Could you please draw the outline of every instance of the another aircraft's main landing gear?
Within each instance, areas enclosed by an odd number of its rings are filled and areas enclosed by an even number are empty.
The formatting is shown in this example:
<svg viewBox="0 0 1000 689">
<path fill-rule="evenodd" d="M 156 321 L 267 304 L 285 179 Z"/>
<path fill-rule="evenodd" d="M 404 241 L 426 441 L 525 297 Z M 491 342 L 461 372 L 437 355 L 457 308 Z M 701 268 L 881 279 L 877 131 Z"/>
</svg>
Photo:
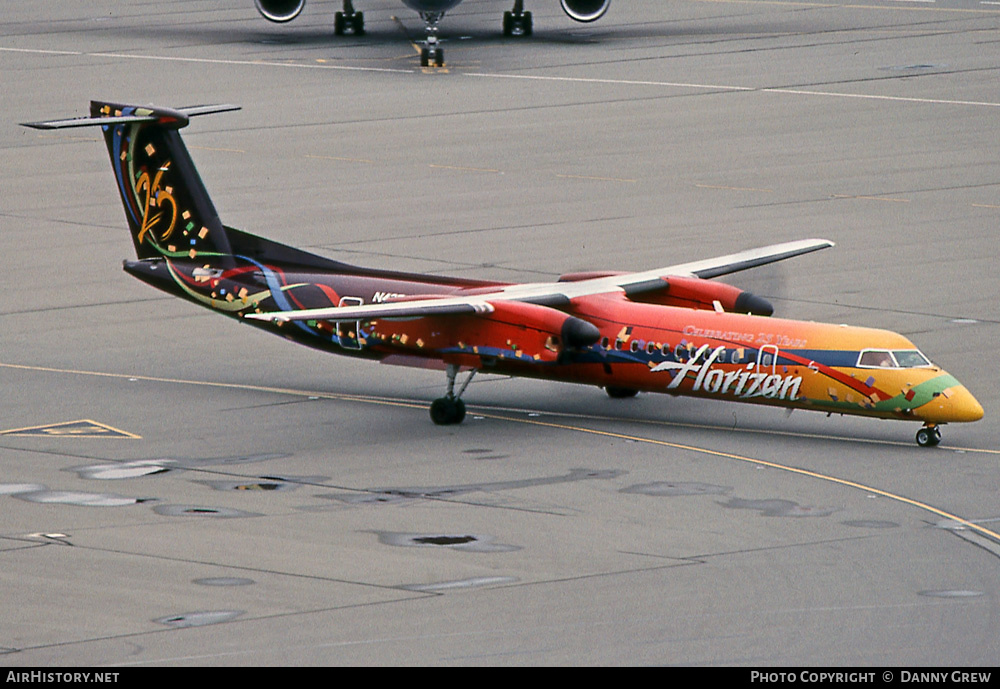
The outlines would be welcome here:
<svg viewBox="0 0 1000 689">
<path fill-rule="evenodd" d="M 432 65 L 439 67 L 444 66 L 444 53 L 437 35 L 438 28 L 437 24 L 444 15 L 444 12 L 421 12 L 420 15 L 425 23 L 425 28 L 427 36 L 424 45 L 421 50 L 421 66 L 426 67 Z"/>
<path fill-rule="evenodd" d="M 343 12 L 339 11 L 335 13 L 334 31 L 335 35 L 343 35 L 349 32 L 358 36 L 364 35 L 364 16 L 363 12 L 355 12 L 353 5 L 352 0 L 344 0 L 343 7 Z"/>
<path fill-rule="evenodd" d="M 503 36 L 530 36 L 533 31 L 533 23 L 531 11 L 524 11 L 523 6 L 523 0 L 515 0 L 513 9 L 504 13 L 503 20 Z"/>
<path fill-rule="evenodd" d="M 919 446 L 924 447 L 933 447 L 939 445 L 941 438 L 941 432 L 939 427 L 934 424 L 927 424 L 916 432 L 916 441 Z"/>
<path fill-rule="evenodd" d="M 433 401 L 430 407 L 430 414 L 434 423 L 438 425 L 452 425 L 461 423 L 465 417 L 466 411 L 465 404 L 460 398 L 478 370 L 473 368 L 456 395 L 454 391 L 455 382 L 459 367 L 453 364 L 448 364 L 446 372 L 448 383 L 446 395 Z"/>
</svg>

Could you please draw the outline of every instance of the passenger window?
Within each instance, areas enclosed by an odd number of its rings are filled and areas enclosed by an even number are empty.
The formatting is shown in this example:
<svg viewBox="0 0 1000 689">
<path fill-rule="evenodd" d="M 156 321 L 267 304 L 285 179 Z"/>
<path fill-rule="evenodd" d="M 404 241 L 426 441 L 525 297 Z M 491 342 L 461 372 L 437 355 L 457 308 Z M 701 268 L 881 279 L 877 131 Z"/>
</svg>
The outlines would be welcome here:
<svg viewBox="0 0 1000 689">
<path fill-rule="evenodd" d="M 894 368 L 897 366 L 891 354 L 888 350 L 863 350 L 860 354 L 858 362 L 858 367 L 877 368 Z"/>
</svg>

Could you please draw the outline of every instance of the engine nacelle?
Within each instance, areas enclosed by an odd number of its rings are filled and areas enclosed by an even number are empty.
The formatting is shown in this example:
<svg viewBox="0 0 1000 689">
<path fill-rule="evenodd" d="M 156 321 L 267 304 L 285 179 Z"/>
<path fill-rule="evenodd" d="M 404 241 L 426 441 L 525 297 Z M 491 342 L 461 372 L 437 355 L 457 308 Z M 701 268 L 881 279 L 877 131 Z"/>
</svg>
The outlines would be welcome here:
<svg viewBox="0 0 1000 689">
<path fill-rule="evenodd" d="M 705 310 L 714 310 L 716 301 L 726 312 L 739 313 L 748 313 L 761 316 L 772 316 L 774 307 L 765 299 L 734 286 L 709 280 L 677 276 L 667 276 L 664 285 L 666 289 L 648 291 L 629 297 L 638 302 Z"/>
<path fill-rule="evenodd" d="M 610 4 L 611 0 L 560 0 L 563 11 L 570 17 L 579 22 L 591 22 L 597 20 L 605 14 Z"/>
<path fill-rule="evenodd" d="M 254 0 L 257 10 L 262 16 L 271 21 L 281 23 L 290 21 L 298 16 L 304 7 L 306 0 Z"/>
</svg>

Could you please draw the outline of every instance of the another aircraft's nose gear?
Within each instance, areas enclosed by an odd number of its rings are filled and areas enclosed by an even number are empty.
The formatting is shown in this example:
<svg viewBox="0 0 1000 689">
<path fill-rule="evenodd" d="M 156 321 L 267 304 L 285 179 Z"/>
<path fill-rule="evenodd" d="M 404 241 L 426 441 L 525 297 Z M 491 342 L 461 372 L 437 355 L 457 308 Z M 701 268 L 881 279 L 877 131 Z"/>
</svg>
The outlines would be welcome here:
<svg viewBox="0 0 1000 689">
<path fill-rule="evenodd" d="M 939 445 L 941 438 L 941 432 L 939 427 L 934 424 L 927 424 L 916 432 L 916 441 L 919 446 L 924 447 L 933 447 Z"/>
<path fill-rule="evenodd" d="M 438 27 L 438 23 L 445 14 L 442 12 L 421 12 L 420 15 L 425 23 L 425 28 L 427 36 L 424 45 L 421 50 L 421 66 L 425 67 L 432 65 L 439 67 L 444 65 L 444 54 L 437 36 Z"/>
<path fill-rule="evenodd" d="M 503 22 L 503 36 L 530 36 L 533 31 L 533 23 L 531 11 L 525 12 L 523 8 L 523 0 L 515 0 L 513 9 L 504 13 Z"/>
<path fill-rule="evenodd" d="M 438 67 L 443 66 L 444 62 L 443 51 L 435 35 L 428 35 L 425 46 L 421 50 L 421 66 L 426 67 L 432 65 Z"/>
<path fill-rule="evenodd" d="M 466 410 L 464 402 L 460 398 L 477 372 L 477 369 L 472 369 L 456 395 L 454 391 L 455 382 L 459 367 L 453 364 L 448 364 L 446 371 L 448 382 L 446 395 L 433 401 L 430 408 L 430 414 L 434 423 L 438 425 L 451 425 L 461 423 L 465 417 Z"/>
<path fill-rule="evenodd" d="M 364 16 L 363 12 L 355 12 L 353 5 L 352 0 L 344 0 L 343 5 L 343 12 L 339 11 L 335 13 L 334 31 L 335 35 L 343 35 L 348 32 L 358 36 L 364 35 Z"/>
</svg>

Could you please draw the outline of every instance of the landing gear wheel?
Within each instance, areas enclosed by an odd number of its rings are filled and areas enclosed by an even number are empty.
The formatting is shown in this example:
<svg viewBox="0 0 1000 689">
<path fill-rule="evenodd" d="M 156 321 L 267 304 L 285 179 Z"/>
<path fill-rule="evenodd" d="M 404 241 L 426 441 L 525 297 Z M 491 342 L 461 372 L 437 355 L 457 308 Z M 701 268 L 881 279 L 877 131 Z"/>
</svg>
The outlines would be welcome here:
<svg viewBox="0 0 1000 689">
<path fill-rule="evenodd" d="M 432 65 L 438 67 L 442 67 L 444 64 L 443 50 L 439 48 L 432 49 L 424 48 L 421 51 L 421 67 L 427 67 Z"/>
<path fill-rule="evenodd" d="M 608 396 L 614 399 L 622 399 L 634 397 L 638 394 L 638 390 L 634 389 L 614 386 L 606 386 L 605 390 Z"/>
<path fill-rule="evenodd" d="M 460 399 L 456 398 L 442 397 L 433 401 L 430 408 L 430 414 L 433 422 L 438 425 L 453 425 L 461 423 L 464 419 L 466 414 L 466 410 L 464 402 Z"/>
<path fill-rule="evenodd" d="M 426 45 L 421 50 L 421 67 L 427 67 L 432 64 L 437 67 L 442 67 L 444 64 L 444 56 L 443 51 L 435 37 L 429 37 Z"/>
<path fill-rule="evenodd" d="M 364 12 L 353 12 L 347 13 L 338 11 L 335 13 L 334 30 L 335 35 L 340 36 L 348 32 L 358 36 L 364 35 Z"/>
<path fill-rule="evenodd" d="M 532 12 L 519 12 L 505 11 L 503 17 L 503 36 L 530 36 L 533 32 Z"/>
<path fill-rule="evenodd" d="M 916 441 L 919 446 L 924 447 L 933 447 L 939 445 L 941 438 L 941 430 L 936 426 L 925 426 L 918 430 L 916 434 Z"/>
</svg>

